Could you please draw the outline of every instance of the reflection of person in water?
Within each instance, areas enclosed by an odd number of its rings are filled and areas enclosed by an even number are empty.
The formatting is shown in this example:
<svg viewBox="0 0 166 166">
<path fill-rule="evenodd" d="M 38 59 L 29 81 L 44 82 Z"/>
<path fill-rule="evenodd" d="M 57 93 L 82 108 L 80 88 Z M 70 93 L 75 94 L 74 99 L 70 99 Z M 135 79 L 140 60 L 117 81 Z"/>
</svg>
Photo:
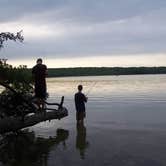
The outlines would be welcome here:
<svg viewBox="0 0 166 166">
<path fill-rule="evenodd" d="M 81 159 L 84 159 L 85 157 L 85 150 L 88 148 L 89 144 L 86 139 L 86 127 L 81 123 L 79 124 L 77 124 L 77 129 L 76 144 L 76 148 L 80 151 L 80 155 Z"/>
</svg>

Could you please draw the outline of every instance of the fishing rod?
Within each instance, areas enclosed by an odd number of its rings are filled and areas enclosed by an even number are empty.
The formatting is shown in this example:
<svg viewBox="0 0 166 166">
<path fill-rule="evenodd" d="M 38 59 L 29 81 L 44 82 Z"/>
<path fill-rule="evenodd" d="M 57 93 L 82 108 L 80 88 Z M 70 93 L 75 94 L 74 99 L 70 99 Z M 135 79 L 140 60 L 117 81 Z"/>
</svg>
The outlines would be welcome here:
<svg viewBox="0 0 166 166">
<path fill-rule="evenodd" d="M 89 95 L 89 94 L 95 86 L 97 83 L 97 81 L 95 81 L 90 87 L 87 92 L 85 96 Z"/>
</svg>

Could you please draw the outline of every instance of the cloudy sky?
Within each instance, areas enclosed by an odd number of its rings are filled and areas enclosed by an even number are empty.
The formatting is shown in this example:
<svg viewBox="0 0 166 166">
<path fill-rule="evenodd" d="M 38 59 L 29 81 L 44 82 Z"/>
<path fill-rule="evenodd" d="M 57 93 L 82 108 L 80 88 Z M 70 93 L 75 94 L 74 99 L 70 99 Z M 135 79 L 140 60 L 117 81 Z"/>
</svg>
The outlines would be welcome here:
<svg viewBox="0 0 166 166">
<path fill-rule="evenodd" d="M 24 64 L 30 67 L 35 64 L 36 58 L 41 57 L 47 65 L 49 67 L 66 67 L 89 66 L 166 66 L 166 0 L 0 0 L 0 32 L 16 32 L 22 30 L 25 39 L 23 44 L 12 42 L 5 43 L 4 48 L 0 50 L 0 57 L 10 59 L 7 61 L 15 65 Z"/>
</svg>

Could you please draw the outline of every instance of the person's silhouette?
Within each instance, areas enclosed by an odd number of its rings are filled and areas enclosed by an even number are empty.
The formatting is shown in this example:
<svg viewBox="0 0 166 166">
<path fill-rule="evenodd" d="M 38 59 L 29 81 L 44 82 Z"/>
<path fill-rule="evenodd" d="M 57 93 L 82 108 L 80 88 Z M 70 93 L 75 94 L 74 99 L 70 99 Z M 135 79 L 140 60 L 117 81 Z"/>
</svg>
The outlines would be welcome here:
<svg viewBox="0 0 166 166">
<path fill-rule="evenodd" d="M 40 58 L 38 59 L 37 59 L 36 63 L 37 63 L 32 69 L 32 73 L 34 78 L 35 86 L 35 96 L 37 100 L 37 104 L 39 108 L 40 109 L 44 109 L 45 105 L 44 100 L 45 100 L 47 95 L 46 90 L 46 80 L 47 70 L 47 66 L 43 64 L 42 63 L 42 59 Z"/>
<path fill-rule="evenodd" d="M 85 157 L 85 150 L 88 148 L 89 144 L 87 140 L 86 139 L 86 127 L 82 124 L 84 123 L 77 123 L 76 127 L 77 131 L 76 142 L 76 149 L 77 149 L 79 150 L 81 159 L 84 159 Z"/>
<path fill-rule="evenodd" d="M 75 95 L 74 97 L 75 101 L 76 115 L 77 124 L 78 123 L 82 123 L 83 126 L 84 120 L 85 116 L 86 118 L 86 114 L 85 103 L 86 103 L 88 99 L 84 94 L 83 92 L 82 94 L 83 87 L 82 85 L 78 85 L 78 91 Z"/>
</svg>

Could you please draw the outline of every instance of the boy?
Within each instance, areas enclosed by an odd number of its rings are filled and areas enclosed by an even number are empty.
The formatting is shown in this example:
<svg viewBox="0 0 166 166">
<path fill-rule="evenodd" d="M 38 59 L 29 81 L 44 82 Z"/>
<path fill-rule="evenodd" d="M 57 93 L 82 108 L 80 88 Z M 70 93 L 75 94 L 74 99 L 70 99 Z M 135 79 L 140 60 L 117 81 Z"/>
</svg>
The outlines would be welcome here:
<svg viewBox="0 0 166 166">
<path fill-rule="evenodd" d="M 75 102 L 76 112 L 76 116 L 77 124 L 81 123 L 82 125 L 83 123 L 83 121 L 86 115 L 85 108 L 85 101 L 86 103 L 88 98 L 82 93 L 83 86 L 82 85 L 78 85 L 78 91 L 75 95 Z"/>
</svg>

